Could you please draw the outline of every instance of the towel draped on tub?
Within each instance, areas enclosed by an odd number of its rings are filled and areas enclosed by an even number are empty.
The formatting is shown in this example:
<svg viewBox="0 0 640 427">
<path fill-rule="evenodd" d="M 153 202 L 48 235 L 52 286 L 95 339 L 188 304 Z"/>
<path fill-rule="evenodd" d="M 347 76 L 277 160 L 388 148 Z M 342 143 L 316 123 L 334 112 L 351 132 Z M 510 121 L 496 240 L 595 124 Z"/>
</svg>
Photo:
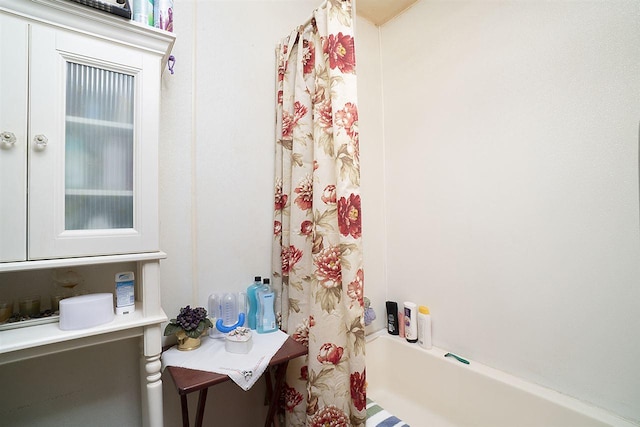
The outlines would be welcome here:
<svg viewBox="0 0 640 427">
<path fill-rule="evenodd" d="M 367 405 L 366 404 L 367 416 L 366 427 L 411 427 L 384 409 L 375 402 L 368 398 L 366 399 Z"/>
</svg>

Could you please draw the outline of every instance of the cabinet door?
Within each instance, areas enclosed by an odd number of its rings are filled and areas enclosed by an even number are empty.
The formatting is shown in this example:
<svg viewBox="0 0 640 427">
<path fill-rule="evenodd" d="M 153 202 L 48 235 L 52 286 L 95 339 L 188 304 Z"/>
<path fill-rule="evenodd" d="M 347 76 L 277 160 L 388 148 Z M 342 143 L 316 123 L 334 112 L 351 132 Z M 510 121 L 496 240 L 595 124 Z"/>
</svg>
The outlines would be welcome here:
<svg viewBox="0 0 640 427">
<path fill-rule="evenodd" d="M 17 19 L 0 13 L 0 214 L 0 262 L 26 260 L 26 246 L 26 203 L 27 125 L 27 81 L 28 29 L 27 24 Z"/>
<path fill-rule="evenodd" d="M 159 74 L 159 62 L 150 55 L 135 49 L 86 36 L 33 24 L 31 31 L 30 85 L 29 214 L 29 259 L 36 259 L 141 252 L 158 250 L 157 209 L 157 146 Z"/>
</svg>

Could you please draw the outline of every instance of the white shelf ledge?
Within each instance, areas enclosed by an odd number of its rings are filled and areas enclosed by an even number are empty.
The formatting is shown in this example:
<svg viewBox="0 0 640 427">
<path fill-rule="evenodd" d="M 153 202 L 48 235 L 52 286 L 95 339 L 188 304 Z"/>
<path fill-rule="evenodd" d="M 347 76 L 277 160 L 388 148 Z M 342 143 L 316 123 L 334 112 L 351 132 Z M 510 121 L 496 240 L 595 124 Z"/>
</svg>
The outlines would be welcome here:
<svg viewBox="0 0 640 427">
<path fill-rule="evenodd" d="M 129 254 L 99 256 L 57 259 L 29 261 L 24 261 L 0 263 L 0 273 L 4 272 L 34 270 L 75 266 L 113 263 L 145 261 L 157 260 L 166 258 L 167 254 L 158 250 L 157 252 L 152 252 Z"/>
<path fill-rule="evenodd" d="M 144 316 L 141 302 L 136 304 L 136 312 L 126 315 L 116 315 L 113 321 L 95 327 L 77 330 L 64 331 L 60 329 L 57 322 L 2 331 L 0 335 L 0 365 L 26 359 L 69 350 L 143 335 L 145 326 L 160 324 L 168 319 L 163 311 L 150 316 Z"/>
</svg>

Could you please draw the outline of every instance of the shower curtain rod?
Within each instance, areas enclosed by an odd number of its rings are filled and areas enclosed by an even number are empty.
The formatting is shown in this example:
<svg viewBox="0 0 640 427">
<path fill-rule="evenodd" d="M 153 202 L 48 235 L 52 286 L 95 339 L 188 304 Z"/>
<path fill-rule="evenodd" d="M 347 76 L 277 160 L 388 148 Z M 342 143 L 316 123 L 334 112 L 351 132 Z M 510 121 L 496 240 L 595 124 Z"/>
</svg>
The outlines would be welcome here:
<svg viewBox="0 0 640 427">
<path fill-rule="evenodd" d="M 326 2 L 322 2 L 324 3 L 317 8 L 315 9 L 314 10 L 311 14 L 299 27 L 303 27 L 301 28 L 304 29 L 308 27 L 311 23 L 315 16 L 315 11 L 319 8 L 323 6 Z"/>
<path fill-rule="evenodd" d="M 303 28 L 303 29 L 310 25 L 314 17 L 316 11 L 326 6 L 328 0 L 324 0 L 319 6 L 315 8 L 309 17 L 299 26 Z M 356 5 L 354 1 L 352 1 L 352 13 L 355 18 L 356 10 Z M 345 2 L 349 0 L 341 0 L 341 2 Z"/>
</svg>

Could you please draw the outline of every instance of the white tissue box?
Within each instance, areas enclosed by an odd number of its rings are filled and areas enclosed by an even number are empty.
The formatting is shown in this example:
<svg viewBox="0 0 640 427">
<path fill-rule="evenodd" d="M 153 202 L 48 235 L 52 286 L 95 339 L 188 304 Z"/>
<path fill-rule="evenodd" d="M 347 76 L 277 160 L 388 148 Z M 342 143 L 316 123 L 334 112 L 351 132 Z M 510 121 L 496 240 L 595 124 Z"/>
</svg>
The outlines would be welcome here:
<svg viewBox="0 0 640 427">
<path fill-rule="evenodd" d="M 62 330 L 73 330 L 87 328 L 111 322 L 114 318 L 113 297 L 112 293 L 96 293 L 67 298 L 60 301 L 59 306 L 60 317 L 59 318 L 59 328 Z"/>
<path fill-rule="evenodd" d="M 226 336 L 225 341 L 225 348 L 227 352 L 234 353 L 244 354 L 249 353 L 252 347 L 252 333 L 249 328 L 239 327 L 232 331 Z"/>
</svg>

